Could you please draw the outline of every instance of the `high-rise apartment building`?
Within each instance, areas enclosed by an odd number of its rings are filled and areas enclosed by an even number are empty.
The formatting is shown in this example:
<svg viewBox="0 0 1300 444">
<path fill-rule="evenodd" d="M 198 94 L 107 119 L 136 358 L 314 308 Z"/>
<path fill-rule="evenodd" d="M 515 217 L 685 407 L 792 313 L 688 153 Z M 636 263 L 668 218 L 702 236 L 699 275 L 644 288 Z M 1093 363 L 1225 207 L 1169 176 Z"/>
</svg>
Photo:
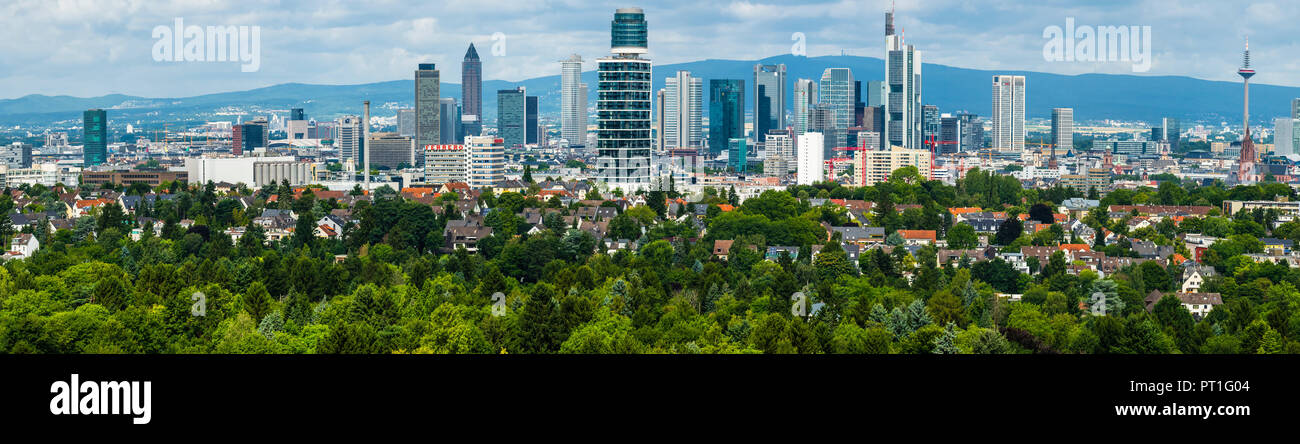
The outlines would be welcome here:
<svg viewBox="0 0 1300 444">
<path fill-rule="evenodd" d="M 587 105 L 586 86 L 581 79 L 583 63 L 582 57 L 576 54 L 561 62 L 561 137 L 565 139 L 571 147 L 581 147 L 585 145 L 587 126 Z"/>
<path fill-rule="evenodd" d="M 790 130 L 771 130 L 765 137 L 764 147 L 765 146 L 763 166 L 765 175 L 783 178 L 791 168 L 795 166 L 796 157 L 794 141 Z"/>
<path fill-rule="evenodd" d="M 464 133 L 468 135 L 481 135 L 482 121 L 482 64 L 473 44 L 471 42 L 462 63 L 462 101 L 462 122 Z"/>
<path fill-rule="evenodd" d="M 733 138 L 745 138 L 745 88 L 744 81 L 739 79 L 710 79 L 709 125 L 708 140 L 710 156 L 717 156 L 728 147 L 728 141 Z"/>
<path fill-rule="evenodd" d="M 107 160 L 107 120 L 106 111 L 101 109 L 91 109 L 84 112 L 83 119 L 83 166 L 90 166 L 102 164 Z"/>
<path fill-rule="evenodd" d="M 620 187 L 627 191 L 649 188 L 651 184 L 651 122 L 652 80 L 651 61 L 641 56 L 647 53 L 647 23 L 641 8 L 619 8 L 611 24 L 611 56 L 598 60 L 598 96 L 597 173 L 599 180 L 613 187 Z"/>
<path fill-rule="evenodd" d="M 1025 139 L 1025 77 L 1012 75 L 995 75 L 992 79 L 992 148 L 997 151 L 1012 152 L 1023 152 Z"/>
<path fill-rule="evenodd" d="M 664 111 L 664 149 L 689 148 L 697 149 L 703 145 L 702 114 L 703 112 L 702 79 L 691 76 L 688 71 L 678 71 L 675 76 L 665 79 Z"/>
<path fill-rule="evenodd" d="M 528 134 L 527 128 L 527 98 L 525 88 L 521 86 L 514 89 L 507 89 L 499 90 L 497 96 L 498 101 L 497 132 L 499 137 L 503 139 L 506 148 L 519 148 L 525 146 Z"/>
<path fill-rule="evenodd" d="M 863 156 L 860 161 L 861 167 L 855 169 L 855 175 L 859 177 L 861 186 L 870 186 L 880 182 L 888 181 L 891 175 L 895 170 L 908 166 L 916 167 L 921 176 L 928 180 L 933 179 L 931 167 L 932 158 L 929 150 L 921 149 L 908 149 L 895 146 L 888 150 L 858 151 L 854 154 Z"/>
<path fill-rule="evenodd" d="M 468 161 L 468 184 L 473 188 L 480 189 L 495 186 L 504 179 L 504 174 L 506 166 L 504 139 L 485 136 L 471 136 L 466 138 L 465 148 Z"/>
<path fill-rule="evenodd" d="M 825 143 L 822 134 L 818 132 L 807 132 L 797 137 L 798 152 L 797 157 L 797 185 L 810 185 L 824 180 L 823 156 Z"/>
<path fill-rule="evenodd" d="M 441 130 L 442 120 L 440 116 L 441 111 L 440 92 L 440 74 L 433 63 L 421 63 L 415 73 L 415 98 L 416 128 L 415 142 L 417 146 L 431 145 L 442 143 Z"/>
<path fill-rule="evenodd" d="M 886 144 L 908 148 L 922 148 L 921 137 L 921 87 L 922 72 L 921 51 L 916 50 L 912 45 L 905 44 L 901 33 L 895 35 L 893 23 L 894 13 L 892 9 L 886 13 L 886 46 L 885 85 L 887 93 L 883 101 L 885 111 L 886 131 L 884 138 Z"/>
</svg>

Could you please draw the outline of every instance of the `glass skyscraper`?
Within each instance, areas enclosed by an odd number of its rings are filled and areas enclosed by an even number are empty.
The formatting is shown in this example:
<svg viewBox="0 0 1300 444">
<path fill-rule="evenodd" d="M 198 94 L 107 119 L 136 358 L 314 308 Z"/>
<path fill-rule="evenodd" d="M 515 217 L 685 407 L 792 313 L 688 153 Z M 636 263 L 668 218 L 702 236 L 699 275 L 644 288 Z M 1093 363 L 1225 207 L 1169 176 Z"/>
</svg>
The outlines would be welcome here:
<svg viewBox="0 0 1300 444">
<path fill-rule="evenodd" d="M 888 93 L 883 102 L 886 124 L 885 144 L 914 149 L 922 149 L 921 138 L 921 67 L 921 51 L 917 51 L 913 46 L 904 44 L 902 35 L 894 33 L 892 10 L 886 13 L 886 49 L 885 84 Z"/>
<path fill-rule="evenodd" d="M 650 188 L 651 184 L 651 121 L 652 83 L 651 61 L 639 55 L 647 53 L 647 23 L 641 8 L 622 8 L 617 10 L 611 25 L 611 57 L 598 59 L 598 96 L 597 173 L 599 180 L 615 187 L 623 187 L 627 191 Z"/>
<path fill-rule="evenodd" d="M 728 147 L 729 140 L 733 138 L 743 138 L 745 130 L 744 121 L 745 105 L 744 101 L 745 93 L 744 81 L 739 79 L 710 79 L 709 130 L 709 155 L 716 156 Z"/>
<path fill-rule="evenodd" d="M 561 62 L 561 136 L 566 139 L 571 147 L 581 147 L 586 145 L 587 117 L 587 102 L 586 89 L 581 78 L 583 61 L 581 57 L 575 54 L 568 59 Z"/>
<path fill-rule="evenodd" d="M 785 116 L 786 76 L 786 68 L 785 64 L 773 65 L 759 65 L 754 66 L 754 100 L 753 107 L 755 139 L 761 141 L 766 133 L 772 129 L 784 129 L 786 124 Z"/>
<path fill-rule="evenodd" d="M 514 148 L 521 147 L 526 143 L 527 133 L 526 129 L 527 115 L 527 102 L 525 88 L 519 87 L 515 89 L 498 90 L 498 108 L 497 129 L 499 137 L 503 139 L 505 148 Z"/>
<path fill-rule="evenodd" d="M 818 87 L 817 83 L 809 79 L 799 79 L 795 81 L 794 88 L 793 119 L 794 135 L 800 135 L 806 132 L 811 128 L 810 124 L 811 112 L 818 102 Z"/>
<path fill-rule="evenodd" d="M 847 134 L 847 129 L 852 126 L 855 114 L 854 110 L 856 98 L 854 91 L 855 82 L 851 70 L 847 68 L 829 68 L 824 71 L 819 87 L 820 91 L 819 101 L 821 106 L 833 113 L 829 128 L 835 130 L 833 147 L 848 147 Z M 827 141 L 829 146 L 831 134 L 827 132 Z M 833 157 L 832 153 L 825 153 L 827 159 Z"/>
<path fill-rule="evenodd" d="M 91 109 L 84 112 L 83 155 L 83 166 L 89 166 L 103 164 L 107 157 L 107 124 L 106 111 L 101 109 Z"/>
<path fill-rule="evenodd" d="M 526 96 L 525 129 L 526 136 L 525 139 L 525 144 L 540 144 L 540 130 L 538 117 L 539 107 L 538 96 Z"/>
</svg>

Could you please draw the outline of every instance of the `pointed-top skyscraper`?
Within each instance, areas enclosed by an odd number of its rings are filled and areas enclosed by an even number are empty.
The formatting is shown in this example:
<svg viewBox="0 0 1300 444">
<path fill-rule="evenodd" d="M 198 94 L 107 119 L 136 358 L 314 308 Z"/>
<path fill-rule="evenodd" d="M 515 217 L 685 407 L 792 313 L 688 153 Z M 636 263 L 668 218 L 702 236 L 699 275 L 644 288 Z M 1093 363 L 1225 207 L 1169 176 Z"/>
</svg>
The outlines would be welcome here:
<svg viewBox="0 0 1300 444">
<path fill-rule="evenodd" d="M 466 53 L 462 66 L 462 124 L 466 135 L 480 136 L 482 121 L 482 92 L 481 88 L 482 78 L 482 63 L 472 42 Z"/>
<path fill-rule="evenodd" d="M 921 51 L 916 50 L 914 46 L 905 44 L 901 28 L 896 35 L 894 24 L 894 11 L 892 6 L 886 13 L 885 31 L 886 47 L 885 83 L 887 94 L 884 103 L 885 134 L 881 138 L 887 146 L 892 145 L 915 149 L 922 149 L 921 138 L 921 67 Z"/>
<path fill-rule="evenodd" d="M 1257 161 L 1258 156 L 1251 137 L 1249 127 L 1249 79 L 1255 75 L 1255 71 L 1250 66 L 1249 43 L 1247 39 L 1243 57 L 1243 65 L 1237 73 L 1243 78 L 1243 134 L 1240 153 L 1238 177 L 1239 184 L 1253 181 L 1254 167 Z"/>
</svg>

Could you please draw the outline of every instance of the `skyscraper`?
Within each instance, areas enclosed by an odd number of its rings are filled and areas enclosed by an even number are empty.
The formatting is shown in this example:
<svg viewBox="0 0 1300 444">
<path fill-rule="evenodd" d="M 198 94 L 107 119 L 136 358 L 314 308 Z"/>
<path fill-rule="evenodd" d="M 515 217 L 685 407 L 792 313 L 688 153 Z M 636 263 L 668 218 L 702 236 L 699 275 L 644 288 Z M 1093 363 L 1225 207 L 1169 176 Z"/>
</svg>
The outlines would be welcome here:
<svg viewBox="0 0 1300 444">
<path fill-rule="evenodd" d="M 339 151 L 340 160 L 353 171 L 357 170 L 362 141 L 362 126 L 361 119 L 356 116 L 344 116 L 338 120 L 336 127 L 337 129 L 337 136 L 336 145 Z"/>
<path fill-rule="evenodd" d="M 922 108 L 922 133 L 921 138 L 923 146 L 926 141 L 930 141 L 931 139 L 938 140 L 938 136 L 940 121 L 940 114 L 937 106 L 933 105 L 924 105 Z M 927 150 L 929 147 L 925 147 Z"/>
<path fill-rule="evenodd" d="M 541 139 L 541 129 L 539 123 L 539 98 L 536 96 L 526 96 L 525 131 L 526 135 L 525 139 L 525 143 L 529 145 L 536 145 L 540 143 Z"/>
<path fill-rule="evenodd" d="M 1274 148 L 1273 153 L 1277 156 L 1285 156 L 1295 154 L 1300 154 L 1300 119 L 1283 117 L 1275 119 Z"/>
<path fill-rule="evenodd" d="M 466 135 L 480 135 L 482 125 L 482 64 L 473 44 L 471 42 L 462 63 L 462 123 L 465 127 Z"/>
<path fill-rule="evenodd" d="M 1300 119 L 1300 98 L 1296 98 L 1292 100 L 1291 113 L 1291 119 Z"/>
<path fill-rule="evenodd" d="M 1053 108 L 1051 116 L 1051 136 L 1050 143 L 1054 146 L 1053 155 L 1060 155 L 1073 149 L 1073 108 Z"/>
<path fill-rule="evenodd" d="M 771 129 L 783 129 L 786 125 L 785 113 L 786 81 L 786 65 L 782 64 L 774 65 L 759 65 L 754 66 L 754 102 L 753 107 L 755 140 L 762 140 L 763 135 Z"/>
<path fill-rule="evenodd" d="M 90 166 L 103 164 L 107 157 L 107 122 L 106 111 L 99 109 L 91 109 L 84 112 L 83 119 L 83 166 Z"/>
<path fill-rule="evenodd" d="M 744 81 L 739 79 L 710 79 L 709 129 L 709 152 L 710 156 L 716 156 L 728 147 L 729 139 L 745 137 L 745 90 Z"/>
<path fill-rule="evenodd" d="M 894 33 L 893 19 L 894 13 L 892 9 L 886 13 L 886 47 L 885 86 L 888 92 L 883 101 L 886 124 L 886 134 L 882 137 L 886 145 L 900 146 L 914 149 L 922 147 L 921 140 L 921 51 L 917 51 L 913 46 L 904 44 L 903 35 Z"/>
<path fill-rule="evenodd" d="M 885 101 L 888 96 L 888 89 L 883 81 L 872 80 L 865 83 L 862 99 L 867 107 L 878 106 L 883 106 Z"/>
<path fill-rule="evenodd" d="M 744 173 L 747 169 L 748 150 L 747 139 L 743 138 L 733 138 L 728 141 L 728 166 L 733 172 Z"/>
<path fill-rule="evenodd" d="M 640 56 L 647 53 L 647 23 L 641 8 L 619 8 L 611 24 L 611 56 L 598 60 L 598 98 L 597 173 L 600 180 L 615 187 L 621 187 L 628 191 L 649 187 L 651 183 L 651 115 L 652 86 L 651 61 Z"/>
<path fill-rule="evenodd" d="M 819 105 L 832 113 L 831 125 L 827 129 L 835 129 L 832 147 L 847 147 L 847 129 L 853 125 L 855 99 L 854 88 L 855 82 L 851 70 L 847 68 L 827 68 L 824 72 L 819 87 Z M 833 157 L 833 153 L 825 153 L 826 157 Z M 829 133 L 825 135 L 830 140 L 832 136 Z"/>
<path fill-rule="evenodd" d="M 390 132 L 370 133 L 366 146 L 369 148 L 369 153 L 372 157 L 370 163 L 373 167 L 381 169 L 394 169 L 409 168 L 424 160 L 416 160 L 414 141 L 409 137 Z"/>
<path fill-rule="evenodd" d="M 415 73 L 415 97 L 416 129 L 415 140 L 416 146 L 436 145 L 442 143 L 441 132 L 440 74 L 433 63 L 421 63 Z"/>
<path fill-rule="evenodd" d="M 503 139 L 505 148 L 518 148 L 524 146 L 528 136 L 526 128 L 527 120 L 527 101 L 525 88 L 521 86 L 514 89 L 507 89 L 499 90 L 497 95 L 498 104 L 497 132 L 499 137 Z"/>
<path fill-rule="evenodd" d="M 1024 123 L 1025 117 L 1025 76 L 997 75 L 992 78 L 992 148 L 999 151 L 1010 152 L 1020 152 L 1024 151 L 1025 131 Z"/>
<path fill-rule="evenodd" d="M 702 117 L 703 110 L 702 95 L 702 79 L 691 76 L 688 71 L 678 71 L 676 75 L 665 80 L 664 112 L 664 137 L 665 149 L 686 148 L 700 148 L 703 144 Z"/>
<path fill-rule="evenodd" d="M 807 79 L 797 79 L 794 84 L 793 109 L 793 119 L 794 135 L 800 135 L 809 130 L 810 124 L 811 111 L 818 103 L 818 85 L 813 80 Z"/>
<path fill-rule="evenodd" d="M 397 111 L 397 120 L 398 132 L 400 135 L 407 136 L 414 138 L 415 134 L 415 112 L 414 108 L 404 108 Z"/>
<path fill-rule="evenodd" d="M 456 99 L 452 98 L 441 98 L 439 102 L 439 144 L 452 144 L 462 142 L 457 140 L 456 137 L 460 124 L 459 113 Z M 422 156 L 419 156 L 418 162 L 423 163 Z"/>
<path fill-rule="evenodd" d="M 585 94 L 585 86 L 581 78 L 583 61 L 580 55 L 574 54 L 568 59 L 561 62 L 561 137 L 566 139 L 571 147 L 581 147 L 585 145 L 587 125 L 587 98 Z"/>
</svg>

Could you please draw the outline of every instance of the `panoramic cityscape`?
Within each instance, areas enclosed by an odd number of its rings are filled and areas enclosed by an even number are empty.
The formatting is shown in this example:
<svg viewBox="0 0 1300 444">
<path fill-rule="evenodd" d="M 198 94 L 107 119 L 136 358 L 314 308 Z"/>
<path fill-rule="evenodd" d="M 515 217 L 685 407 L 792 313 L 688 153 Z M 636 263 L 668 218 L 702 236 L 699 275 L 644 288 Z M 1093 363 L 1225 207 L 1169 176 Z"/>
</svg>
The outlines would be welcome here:
<svg viewBox="0 0 1300 444">
<path fill-rule="evenodd" d="M 1166 61 L 1159 26 L 1091 26 L 1072 18 L 1044 24 L 1043 61 L 1055 63 L 1119 63 L 1108 73 L 1043 73 L 1018 69 L 969 69 L 929 63 L 954 57 L 920 42 L 937 28 L 901 26 L 907 10 L 891 4 L 870 13 L 883 17 L 883 28 L 855 29 L 864 50 L 809 56 L 810 33 L 791 32 L 788 51 L 753 60 L 700 59 L 657 51 L 656 7 L 601 8 L 603 53 L 574 51 L 545 65 L 546 76 L 515 82 L 484 77 L 504 68 L 507 36 L 436 42 L 442 52 L 464 55 L 405 65 L 406 78 L 358 85 L 292 83 L 168 98 L 115 94 L 82 98 L 5 91 L 15 99 L 0 100 L 0 262 L 0 351 L 18 354 L 391 353 L 578 354 L 1296 354 L 1300 343 L 1300 87 L 1263 82 L 1273 61 L 1251 56 L 1251 48 L 1292 45 L 1242 36 L 1214 79 L 1144 75 Z M 201 26 L 178 18 L 152 29 L 152 64 L 200 63 L 235 76 L 274 67 L 259 26 Z"/>
</svg>

